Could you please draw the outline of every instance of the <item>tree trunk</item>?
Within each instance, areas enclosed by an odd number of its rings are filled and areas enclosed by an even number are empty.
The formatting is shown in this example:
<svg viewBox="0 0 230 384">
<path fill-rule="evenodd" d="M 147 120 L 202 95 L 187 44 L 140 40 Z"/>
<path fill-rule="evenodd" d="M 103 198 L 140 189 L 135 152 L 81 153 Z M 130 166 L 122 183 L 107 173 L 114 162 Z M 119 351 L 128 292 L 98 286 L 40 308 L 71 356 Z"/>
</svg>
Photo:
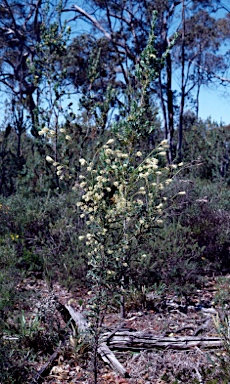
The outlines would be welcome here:
<svg viewBox="0 0 230 384">
<path fill-rule="evenodd" d="M 181 163 L 182 157 L 182 149 L 183 129 L 183 117 L 184 113 L 185 97 L 185 7 L 184 0 L 182 0 L 182 32 L 181 41 L 182 39 L 181 46 L 181 95 L 180 110 L 179 121 L 178 132 L 177 153 L 177 161 Z"/>
<path fill-rule="evenodd" d="M 169 162 L 170 164 L 173 160 L 173 146 L 174 126 L 174 120 L 173 101 L 172 80 L 172 62 L 170 53 L 168 53 L 166 60 L 167 83 L 167 103 L 168 123 L 168 134 L 169 154 Z"/>
</svg>

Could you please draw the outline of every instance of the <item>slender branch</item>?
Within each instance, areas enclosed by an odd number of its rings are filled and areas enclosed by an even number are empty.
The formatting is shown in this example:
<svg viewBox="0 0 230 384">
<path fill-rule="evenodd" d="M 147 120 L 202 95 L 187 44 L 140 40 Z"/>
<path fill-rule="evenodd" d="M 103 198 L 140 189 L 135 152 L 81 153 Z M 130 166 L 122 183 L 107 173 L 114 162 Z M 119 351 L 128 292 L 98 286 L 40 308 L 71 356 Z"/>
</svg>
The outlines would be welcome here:
<svg viewBox="0 0 230 384">
<path fill-rule="evenodd" d="M 97 20 L 96 18 L 95 18 L 80 7 L 74 4 L 72 10 L 74 10 L 78 12 L 84 16 L 93 23 L 94 26 L 104 34 L 107 38 L 107 39 L 112 40 L 112 38 L 111 34 L 106 31 L 103 27 Z"/>
<path fill-rule="evenodd" d="M 230 83 L 230 78 L 226 78 L 218 75 L 208 69 L 208 68 L 201 65 L 197 63 L 195 63 L 193 64 L 206 72 L 206 73 L 221 81 L 223 83 Z"/>
<path fill-rule="evenodd" d="M 117 40 L 116 37 L 113 37 L 113 33 L 109 33 L 101 24 L 97 19 L 87 12 L 82 8 L 77 5 L 73 5 L 73 6 L 74 7 L 65 9 L 61 12 L 68 12 L 73 11 L 77 12 L 87 19 L 88 20 L 101 32 L 102 32 L 107 39 L 115 44 L 120 47 L 124 49 L 124 53 L 133 61 L 135 62 L 135 56 L 131 51 L 127 45 L 127 44 L 122 42 L 121 40 Z"/>
</svg>

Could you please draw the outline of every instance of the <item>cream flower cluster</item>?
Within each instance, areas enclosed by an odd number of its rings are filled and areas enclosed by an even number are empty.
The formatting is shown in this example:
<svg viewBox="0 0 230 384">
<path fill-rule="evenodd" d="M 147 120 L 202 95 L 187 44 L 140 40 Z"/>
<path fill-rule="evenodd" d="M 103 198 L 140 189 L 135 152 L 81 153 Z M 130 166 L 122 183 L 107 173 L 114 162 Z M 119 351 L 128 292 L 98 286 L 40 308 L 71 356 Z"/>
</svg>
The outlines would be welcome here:
<svg viewBox="0 0 230 384">
<path fill-rule="evenodd" d="M 55 130 L 45 127 L 44 127 L 38 132 L 39 136 L 47 135 L 46 136 L 47 138 L 51 138 L 51 139 L 55 137 L 56 136 L 58 132 Z M 72 139 L 70 135 L 66 134 L 65 137 L 65 138 L 67 141 L 71 141 Z M 65 135 L 66 131 L 64 128 L 60 128 L 59 131 L 60 133 L 64 133 Z"/>
<path fill-rule="evenodd" d="M 88 233 L 79 235 L 79 240 L 84 241 L 89 248 L 87 252 L 89 264 L 93 270 L 103 269 L 106 281 L 115 282 L 123 268 L 129 268 L 131 254 L 129 251 L 134 245 L 139 235 L 153 227 L 162 225 L 165 204 L 168 200 L 163 194 L 165 187 L 172 182 L 172 167 L 160 167 L 160 156 L 166 156 L 167 141 L 163 141 L 146 159 L 140 150 L 134 153 L 129 150 L 125 151 L 119 148 L 119 144 L 111 139 L 96 153 L 93 159 L 89 161 L 82 157 L 79 161 L 82 172 L 74 188 L 80 192 L 81 200 L 77 202 L 80 212 L 80 217 L 85 220 L 88 227 Z"/>
<path fill-rule="evenodd" d="M 64 180 L 67 176 L 67 178 L 71 178 L 71 176 L 69 174 L 67 165 L 60 164 L 60 163 L 55 161 L 51 156 L 46 156 L 46 160 L 48 163 L 52 163 L 53 166 L 56 167 L 56 173 L 60 180 Z"/>
<path fill-rule="evenodd" d="M 167 147 L 167 141 L 162 141 L 155 152 L 155 156 L 151 155 L 141 161 L 140 166 L 134 167 L 133 159 L 141 158 L 143 155 L 139 150 L 134 156 L 117 148 L 113 148 L 114 140 L 110 139 L 101 149 L 98 154 L 99 163 L 95 167 L 94 162 L 88 162 L 85 158 L 80 158 L 79 162 L 83 168 L 84 175 L 79 175 L 80 183 L 75 185 L 74 189 L 80 188 L 82 192 L 81 200 L 77 204 L 81 211 L 80 218 L 86 218 L 86 223 L 90 225 L 93 224 L 101 228 L 104 220 L 112 227 L 113 223 L 116 223 L 125 218 L 127 225 L 133 225 L 131 219 L 138 215 L 139 224 L 147 227 L 149 222 L 154 219 L 159 219 L 163 212 L 162 205 L 159 205 L 157 196 L 164 188 L 170 180 L 165 177 L 169 169 L 159 170 L 159 160 L 156 155 L 165 156 Z M 147 220 L 139 217 L 143 206 L 147 207 L 148 211 L 145 211 L 144 216 L 151 216 L 151 220 Z M 159 178 L 162 176 L 166 180 L 162 183 Z M 161 199 L 166 202 L 166 197 Z M 104 234 L 100 230 L 98 234 Z"/>
</svg>

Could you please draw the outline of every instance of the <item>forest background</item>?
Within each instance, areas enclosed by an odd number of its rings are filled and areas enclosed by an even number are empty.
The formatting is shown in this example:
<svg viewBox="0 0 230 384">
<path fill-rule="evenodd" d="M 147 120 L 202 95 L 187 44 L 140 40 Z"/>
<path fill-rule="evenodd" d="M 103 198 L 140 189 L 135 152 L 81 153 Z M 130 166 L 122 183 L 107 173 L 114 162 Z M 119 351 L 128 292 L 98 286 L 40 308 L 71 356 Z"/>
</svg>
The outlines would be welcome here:
<svg viewBox="0 0 230 384">
<path fill-rule="evenodd" d="M 133 293 L 162 288 L 184 297 L 188 304 L 191 293 L 198 288 L 206 276 L 229 273 L 230 126 L 199 117 L 201 89 L 211 86 L 227 88 L 230 82 L 229 71 L 230 10 L 223 2 L 215 0 L 189 1 L 183 0 L 137 1 L 89 0 L 76 3 L 72 1 L 3 0 L 0 5 L 0 81 L 2 117 L 0 135 L 0 300 L 1 330 L 5 329 L 6 322 L 18 299 L 16 289 L 17 283 L 30 274 L 45 278 L 51 287 L 54 281 L 62 281 L 70 291 L 81 285 L 89 288 L 92 281 L 97 293 L 99 285 L 104 287 L 108 299 L 115 284 L 119 281 L 118 295 L 125 291 L 127 301 Z M 95 255 L 94 245 L 105 252 L 98 261 Z M 98 192 L 89 199 L 87 193 L 96 188 Z M 110 247 L 118 243 L 123 254 Z M 105 275 L 98 277 L 103 265 Z"/>
</svg>

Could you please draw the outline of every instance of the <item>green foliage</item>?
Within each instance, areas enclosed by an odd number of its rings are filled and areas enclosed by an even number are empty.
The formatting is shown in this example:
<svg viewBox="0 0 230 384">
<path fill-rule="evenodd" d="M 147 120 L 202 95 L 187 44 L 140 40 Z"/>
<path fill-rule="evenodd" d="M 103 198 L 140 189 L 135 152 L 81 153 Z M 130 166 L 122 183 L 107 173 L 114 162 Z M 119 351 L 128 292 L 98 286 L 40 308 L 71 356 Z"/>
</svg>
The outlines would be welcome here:
<svg viewBox="0 0 230 384">
<path fill-rule="evenodd" d="M 0 378 L 1 382 L 8 384 L 18 384 L 25 383 L 28 377 L 28 371 L 25 365 L 24 361 L 25 357 L 22 349 L 18 347 L 17 342 L 13 341 L 5 341 L 1 336 L 0 341 Z"/>
<path fill-rule="evenodd" d="M 228 270 L 229 260 L 230 255 L 229 252 L 229 189 L 222 184 L 204 183 L 198 179 L 195 179 L 187 186 L 188 190 L 187 195 L 189 199 L 187 203 L 187 207 L 182 216 L 182 222 L 184 226 L 189 226 L 194 237 L 197 241 L 200 247 L 205 247 L 203 254 L 203 256 L 208 262 L 209 268 L 223 273 Z"/>
<path fill-rule="evenodd" d="M 17 320 L 18 320 L 18 324 L 17 328 L 19 336 L 23 339 L 23 338 L 28 337 L 32 338 L 36 332 L 37 333 L 40 329 L 40 323 L 38 315 L 33 318 L 28 320 L 26 319 L 24 311 L 23 311 Z"/>
<path fill-rule="evenodd" d="M 140 63 L 136 67 L 133 77 L 137 83 L 133 86 L 129 86 L 126 91 L 126 95 L 128 102 L 126 116 L 126 118 L 114 125 L 113 130 L 118 138 L 124 142 L 133 144 L 149 137 L 156 128 L 158 122 L 156 115 L 156 108 L 152 101 L 151 96 L 153 89 L 153 85 L 156 81 L 159 75 L 159 71 L 164 65 L 166 54 L 161 58 L 159 59 L 157 55 L 157 51 L 155 47 L 155 38 L 154 30 L 156 22 L 156 15 L 154 12 L 153 14 L 150 33 L 147 44 L 140 56 Z M 122 109 L 120 109 L 120 113 L 122 114 Z M 130 72 L 130 79 L 132 76 Z"/>
<path fill-rule="evenodd" d="M 67 93 L 65 87 L 66 70 L 62 68 L 58 65 L 58 61 L 59 57 L 66 54 L 67 46 L 70 32 L 70 28 L 66 28 L 65 24 L 61 29 L 58 21 L 48 24 L 44 19 L 41 29 L 40 41 L 36 44 L 36 56 L 30 66 L 30 71 L 31 75 L 30 82 L 35 85 L 39 90 L 41 97 L 38 102 L 36 110 L 38 126 L 34 127 L 38 130 L 42 127 L 46 126 L 55 129 L 55 125 L 57 125 L 60 114 L 61 100 Z M 48 19 L 48 14 L 46 16 Z"/>
<path fill-rule="evenodd" d="M 79 236 L 79 240 L 84 240 L 89 249 L 88 256 L 88 280 L 93 293 L 92 302 L 89 303 L 91 324 L 90 331 L 93 339 L 95 384 L 97 380 L 97 349 L 99 344 L 100 332 L 104 317 L 110 303 L 115 297 L 121 304 L 121 317 L 125 316 L 125 298 L 131 285 L 130 276 L 130 267 L 135 256 L 133 250 L 137 247 L 139 237 L 156 226 L 161 224 L 161 217 L 163 213 L 163 205 L 162 190 L 171 180 L 167 178 L 171 170 L 166 167 L 159 168 L 159 158 L 166 158 L 167 141 L 165 140 L 144 158 L 142 152 L 136 150 L 137 139 L 141 136 L 138 129 L 142 128 L 140 119 L 143 119 L 143 113 L 146 109 L 146 100 L 149 100 L 148 91 L 149 84 L 156 76 L 153 68 L 148 72 L 149 63 L 145 63 L 143 58 L 142 67 L 142 75 L 139 68 L 140 91 L 135 93 L 136 100 L 132 104 L 126 118 L 115 126 L 115 137 L 110 138 L 103 146 L 98 148 L 88 161 L 82 157 L 79 161 L 83 171 L 73 189 L 80 189 L 81 200 L 76 203 L 81 212 L 80 217 L 86 221 L 87 233 Z M 70 177 L 64 164 L 57 163 L 51 158 L 47 158 L 57 169 L 57 175 L 62 179 Z M 99 54 L 92 70 L 93 81 L 97 74 L 97 65 L 99 58 Z M 147 57 L 150 53 L 150 49 L 143 54 Z M 151 35 L 149 45 L 153 43 Z M 128 95 L 132 97 L 132 92 Z M 99 107 L 95 105 L 95 110 Z"/>
<path fill-rule="evenodd" d="M 3 203 L 0 212 L 2 219 L 0 225 L 0 233 L 2 237 L 2 247 L 5 254 L 10 256 L 9 249 L 15 258 L 11 260 L 12 264 L 17 270 L 20 275 L 33 272 L 39 276 L 45 275 L 52 282 L 53 278 L 59 278 L 67 284 L 68 288 L 78 283 L 78 279 L 84 278 L 86 271 L 86 262 L 87 258 L 83 244 L 78 239 L 78 232 L 83 225 L 82 220 L 73 215 L 75 208 L 75 201 L 76 193 L 73 194 L 52 196 L 48 193 L 46 197 L 29 198 L 22 195 L 16 195 L 7 199 L 7 206 Z"/>
<path fill-rule="evenodd" d="M 155 283 L 160 284 L 164 284 L 168 289 L 172 290 L 180 296 L 187 298 L 196 288 L 201 282 L 201 272 L 204 267 L 204 263 L 203 256 L 204 248 L 199 247 L 197 241 L 192 234 L 191 228 L 183 226 L 175 220 L 172 222 L 166 220 L 165 223 L 155 233 L 151 231 L 145 235 L 140 237 L 139 242 L 139 248 L 143 250 L 138 254 L 137 259 L 139 261 L 133 264 L 131 274 L 133 282 L 138 286 L 154 286 Z"/>
<path fill-rule="evenodd" d="M 230 179 L 229 149 L 230 135 L 230 131 L 229 126 L 224 126 L 216 124 L 209 119 L 205 121 L 197 120 L 194 121 L 190 115 L 191 120 L 187 129 L 185 124 L 184 138 L 184 160 L 189 162 L 199 160 L 199 167 L 195 167 L 191 170 L 191 174 L 195 177 L 198 177 L 209 180 L 222 181 L 229 183 Z M 189 119 L 189 115 L 187 115 L 187 122 Z M 185 117 L 185 122 L 186 124 L 186 115 Z"/>
<path fill-rule="evenodd" d="M 19 279 L 19 275 L 18 271 L 16 267 L 17 259 L 17 254 L 14 242 L 12 239 L 12 233 L 11 236 L 0 236 L 0 332 L 9 313 L 12 309 L 14 305 L 16 298 L 16 286 Z"/>
<path fill-rule="evenodd" d="M 45 157 L 50 151 L 50 143 L 41 143 L 41 141 L 30 136 L 24 131 L 20 138 L 20 154 L 18 154 L 18 136 L 15 131 L 15 126 L 13 126 L 6 141 L 5 135 L 5 131 L 0 132 L 0 145 L 1 149 L 0 154 L 0 173 L 1 177 L 0 186 L 0 193 L 4 196 L 10 196 L 16 193 L 21 193 L 28 196 L 35 195 L 46 195 L 49 189 L 53 191 L 57 190 L 56 176 L 52 169 L 46 161 Z"/>
<path fill-rule="evenodd" d="M 26 383 L 35 373 L 30 365 L 30 361 L 37 361 L 39 353 L 51 355 L 60 340 L 52 318 L 49 323 L 49 329 L 42 329 L 39 317 L 28 318 L 26 312 L 18 312 L 15 308 L 22 308 L 25 301 L 25 292 L 18 292 L 18 284 L 29 275 L 39 278 L 44 277 L 52 284 L 53 279 L 65 282 L 68 289 L 73 288 L 83 280 L 86 273 L 85 249 L 78 240 L 78 228 L 83 224 L 74 215 L 76 192 L 73 197 L 70 193 L 64 195 L 50 196 L 33 198 L 17 194 L 7 198 L 1 198 L 0 213 L 1 217 L 0 224 L 0 325 L 0 381 L 6 383 Z M 4 340 L 1 335 L 7 336 Z M 14 337 L 19 337 L 18 342 Z"/>
<path fill-rule="evenodd" d="M 48 329 L 47 324 L 41 323 L 39 315 L 34 316 L 29 318 L 23 310 L 21 313 L 8 318 L 5 326 L 2 331 L 0 342 L 0 381 L 6 383 L 14 383 L 23 384 L 31 381 L 31 377 L 35 377 L 36 373 L 37 373 L 33 366 L 35 362 L 39 362 L 41 353 L 48 357 L 54 352 L 60 341 L 60 335 L 57 329 L 54 331 L 54 324 Z M 20 304 L 19 297 L 16 305 Z"/>
<path fill-rule="evenodd" d="M 0 193 L 6 196 L 16 192 L 17 189 L 16 182 L 15 182 L 19 174 L 21 173 L 26 160 L 23 156 L 18 156 L 17 151 L 18 141 L 18 137 L 16 133 L 9 124 L 3 132 L 0 131 L 0 189 Z"/>
<path fill-rule="evenodd" d="M 12 309 L 14 305 L 15 299 L 15 285 L 17 282 L 17 274 L 14 268 L 8 268 L 5 266 L 3 266 L 0 275 L 0 329 L 4 326 L 4 321 L 7 315 Z"/>
<path fill-rule="evenodd" d="M 225 309 L 229 308 L 230 304 L 230 278 L 227 276 L 220 276 L 222 277 L 218 277 L 216 283 L 217 292 L 215 295 L 214 300 L 215 304 L 219 305 L 220 306 Z"/>
</svg>

